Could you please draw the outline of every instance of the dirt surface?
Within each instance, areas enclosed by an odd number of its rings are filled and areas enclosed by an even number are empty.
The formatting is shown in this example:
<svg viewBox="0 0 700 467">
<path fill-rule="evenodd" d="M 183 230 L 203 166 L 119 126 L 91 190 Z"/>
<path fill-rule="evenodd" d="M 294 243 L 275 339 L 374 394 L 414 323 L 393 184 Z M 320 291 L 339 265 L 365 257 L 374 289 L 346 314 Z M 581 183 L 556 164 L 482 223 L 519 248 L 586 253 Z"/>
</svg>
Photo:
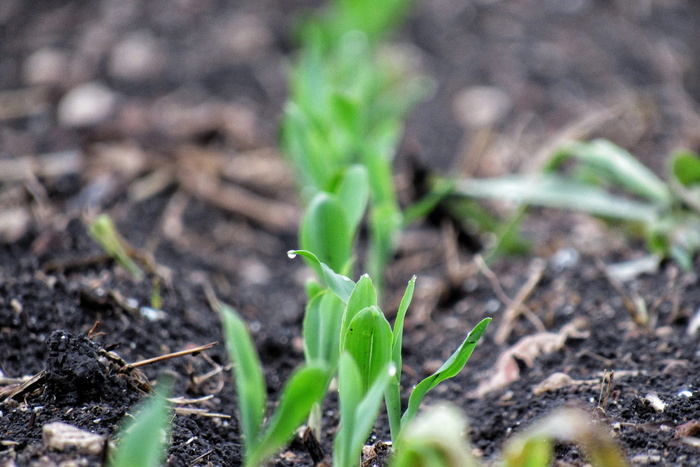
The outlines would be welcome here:
<svg viewBox="0 0 700 467">
<path fill-rule="evenodd" d="M 201 353 L 124 370 L 131 363 L 221 340 L 219 319 L 208 303 L 209 290 L 239 310 L 249 323 L 264 365 L 270 400 L 274 402 L 288 374 L 304 360 L 300 338 L 307 270 L 285 252 L 295 247 L 298 216 L 293 175 L 274 147 L 285 91 L 285 73 L 294 49 L 294 18 L 320 3 L 273 0 L 149 2 L 106 0 L 91 2 L 7 0 L 0 12 L 0 464 L 5 465 L 104 465 L 104 453 L 47 447 L 41 427 L 58 420 L 110 438 L 160 372 L 177 374 L 176 395 L 199 401 L 176 405 L 168 466 L 240 465 L 241 449 L 231 368 L 223 344 Z M 467 414 L 475 455 L 493 461 L 506 440 L 538 418 L 565 404 L 581 407 L 611 432 L 634 465 L 700 465 L 700 402 L 696 312 L 700 298 L 697 275 L 667 262 L 657 271 L 620 284 L 605 275 L 605 265 L 644 256 L 644 245 L 586 216 L 534 209 L 523 227 L 534 248 L 528 256 L 503 259 L 487 268 L 444 218 L 412 225 L 402 236 L 397 254 L 387 270 L 386 313 L 393 314 L 409 277 L 418 275 L 415 299 L 406 321 L 404 389 L 436 369 L 482 317 L 495 318 L 464 372 L 430 393 L 427 402 L 450 400 Z M 459 175 L 484 176 L 536 169 L 558 140 L 604 136 L 627 148 L 662 176 L 672 148 L 698 148 L 700 83 L 700 5 L 690 1 L 477 1 L 425 0 L 398 33 L 395 52 L 407 54 L 434 83 L 435 92 L 411 115 L 396 168 L 403 204 L 413 201 L 410 181 L 416 164 Z M 139 255 L 146 279 L 136 280 L 107 257 L 87 233 L 86 218 L 106 211 Z M 301 443 L 294 441 L 272 465 L 314 465 Z M 333 393 L 327 403 L 322 447 L 329 456 L 337 418 Z M 556 452 L 563 465 L 584 465 L 586 457 L 574 447 L 561 445 Z M 371 441 L 388 439 L 388 425 L 382 415 Z M 162 303 L 159 311 L 149 307 L 158 282 Z M 649 324 L 640 324 L 639 303 L 646 304 Z"/>
</svg>

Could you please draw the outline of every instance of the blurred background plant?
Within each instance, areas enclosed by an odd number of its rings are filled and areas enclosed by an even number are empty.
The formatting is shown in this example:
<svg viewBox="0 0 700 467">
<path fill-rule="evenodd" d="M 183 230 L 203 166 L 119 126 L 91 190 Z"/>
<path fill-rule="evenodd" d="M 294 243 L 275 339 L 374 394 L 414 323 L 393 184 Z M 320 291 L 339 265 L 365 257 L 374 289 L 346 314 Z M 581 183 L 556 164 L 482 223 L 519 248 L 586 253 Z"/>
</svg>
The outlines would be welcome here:
<svg viewBox="0 0 700 467">
<path fill-rule="evenodd" d="M 369 232 L 368 250 L 363 269 L 375 278 L 381 290 L 382 269 L 393 253 L 395 237 L 402 225 L 402 215 L 397 200 L 392 165 L 402 133 L 404 117 L 417 101 L 427 93 L 427 80 L 417 74 L 409 58 L 395 48 L 391 49 L 382 41 L 407 13 L 413 1 L 395 0 L 378 3 L 365 0 L 336 0 L 321 17 L 304 21 L 299 33 L 300 49 L 290 75 L 289 96 L 281 129 L 281 146 L 296 170 L 301 200 L 306 209 L 300 237 L 301 248 L 317 253 L 321 261 L 349 275 L 353 257 L 353 244 L 368 200 L 369 204 L 368 228 Z M 309 230 L 317 231 L 315 235 L 308 235 Z"/>
<path fill-rule="evenodd" d="M 445 197 L 457 206 L 462 202 L 470 204 L 476 199 L 509 201 L 518 206 L 509 234 L 517 234 L 519 223 L 529 205 L 584 212 L 610 221 L 624 224 L 631 235 L 640 235 L 646 240 L 649 256 L 612 269 L 622 280 L 640 273 L 655 270 L 663 259 L 671 258 L 686 270 L 691 268 L 693 259 L 700 246 L 700 158 L 690 151 L 676 151 L 670 159 L 666 181 L 662 180 L 627 151 L 606 140 L 596 140 L 589 142 L 570 142 L 556 150 L 539 172 L 525 175 L 509 175 L 495 178 L 451 180 L 445 179 L 434 179 L 434 190 L 447 193 Z M 451 190 L 444 190 L 444 185 L 453 183 Z M 495 243 L 492 248 L 503 246 Z"/>
</svg>

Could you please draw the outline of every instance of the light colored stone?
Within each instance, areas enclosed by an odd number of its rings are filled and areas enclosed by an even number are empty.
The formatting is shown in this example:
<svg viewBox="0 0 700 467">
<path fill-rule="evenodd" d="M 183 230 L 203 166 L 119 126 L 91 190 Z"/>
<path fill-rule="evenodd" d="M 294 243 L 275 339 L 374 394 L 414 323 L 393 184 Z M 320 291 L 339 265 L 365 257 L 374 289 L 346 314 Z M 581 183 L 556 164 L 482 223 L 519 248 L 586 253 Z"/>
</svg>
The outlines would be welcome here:
<svg viewBox="0 0 700 467">
<path fill-rule="evenodd" d="M 75 87 L 62 98 L 58 106 L 58 120 L 59 124 L 65 127 L 84 127 L 98 124 L 104 122 L 113 114 L 117 99 L 116 94 L 102 84 L 95 82 L 89 82 Z"/>
<path fill-rule="evenodd" d="M 65 52 L 57 49 L 49 48 L 42 48 L 31 54 L 25 61 L 23 65 L 23 75 L 25 83 L 30 85 L 53 84 L 61 83 L 65 78 L 66 73 L 68 69 L 68 57 Z"/>
<path fill-rule="evenodd" d="M 43 441 L 46 447 L 58 451 L 64 451 L 70 449 L 75 449 L 80 452 L 88 454 L 99 455 L 104 451 L 105 445 L 105 440 L 104 436 L 98 435 L 63 422 L 52 422 L 43 426 L 42 431 Z"/>
<path fill-rule="evenodd" d="M 265 23 L 253 15 L 236 15 L 225 23 L 225 27 L 221 28 L 218 34 L 218 38 L 224 48 L 231 52 L 237 58 L 245 60 L 251 60 L 261 57 L 270 47 L 273 41 L 273 35 Z"/>
<path fill-rule="evenodd" d="M 141 80 L 155 77 L 164 70 L 167 60 L 167 51 L 162 42 L 147 31 L 137 31 L 127 36 L 116 45 L 112 51 L 109 63 L 109 73 L 115 77 L 127 80 Z"/>
<path fill-rule="evenodd" d="M 462 90 L 455 98 L 453 104 L 453 108 L 455 115 L 460 123 L 465 127 L 470 128 L 479 128 L 491 126 L 502 120 L 512 108 L 512 102 L 508 95 L 503 91 L 495 87 L 479 86 L 475 86 Z"/>
</svg>

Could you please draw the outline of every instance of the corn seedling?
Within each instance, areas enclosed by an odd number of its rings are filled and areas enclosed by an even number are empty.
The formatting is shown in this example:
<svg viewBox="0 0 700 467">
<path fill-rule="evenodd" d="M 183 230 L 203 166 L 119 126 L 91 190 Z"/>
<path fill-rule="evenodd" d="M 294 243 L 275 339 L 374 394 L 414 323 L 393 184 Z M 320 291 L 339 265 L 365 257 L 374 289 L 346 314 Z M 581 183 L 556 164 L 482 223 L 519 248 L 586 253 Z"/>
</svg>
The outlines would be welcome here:
<svg viewBox="0 0 700 467">
<path fill-rule="evenodd" d="M 560 442 L 577 444 L 582 447 L 591 465 L 595 467 L 624 467 L 629 465 L 619 448 L 607 430 L 594 422 L 584 411 L 569 408 L 558 410 L 534 424 L 531 428 L 516 436 L 507 443 L 502 454 L 502 466 L 507 467 L 535 467 L 551 465 L 555 443 Z"/>
<path fill-rule="evenodd" d="M 467 422 L 457 407 L 451 405 L 443 404 L 428 409 L 417 416 L 414 421 L 408 424 L 402 432 L 396 443 L 396 453 L 390 464 L 391 467 L 476 467 L 477 462 L 468 450 L 468 446 L 466 438 Z"/>
<path fill-rule="evenodd" d="M 367 169 L 359 164 L 348 167 L 333 186 L 328 187 L 328 191 L 321 191 L 316 194 L 308 205 L 303 217 L 300 232 L 300 243 L 303 249 L 317 252 L 334 269 L 348 274 L 352 266 L 353 248 L 353 243 L 367 205 L 369 191 Z"/>
<path fill-rule="evenodd" d="M 301 248 L 316 252 L 322 261 L 338 271 L 347 273 L 352 257 L 352 243 L 369 198 L 369 220 L 370 242 L 366 265 L 372 276 L 381 277 L 382 268 L 393 252 L 394 239 L 402 224 L 402 218 L 396 197 L 392 171 L 392 163 L 401 134 L 403 117 L 424 92 L 425 82 L 419 78 L 406 79 L 410 75 L 406 65 L 378 56 L 378 44 L 387 31 L 403 17 L 412 2 L 405 0 L 393 0 L 379 3 L 366 0 L 337 0 L 324 18 L 306 23 L 302 29 L 302 45 L 298 60 L 290 76 L 290 99 L 286 106 L 281 135 L 281 146 L 296 169 L 303 204 L 307 207 L 300 234 Z"/>
<path fill-rule="evenodd" d="M 555 443 L 572 443 L 581 447 L 591 465 L 595 467 L 624 467 L 629 465 L 609 431 L 592 420 L 588 414 L 578 409 L 565 408 L 558 410 L 534 423 L 533 426 L 507 441 L 500 459 L 494 463 L 484 464 L 505 467 L 539 467 L 552 465 Z M 391 467 L 476 467 L 480 463 L 470 455 L 470 446 L 464 439 L 467 425 L 458 408 L 451 406 L 438 406 L 427 410 L 406 427 L 397 441 L 396 453 L 390 464 Z"/>
<path fill-rule="evenodd" d="M 385 392 L 385 400 L 393 440 L 397 438 L 402 428 L 414 418 L 427 392 L 442 382 L 457 375 L 465 366 L 479 340 L 484 333 L 491 319 L 485 318 L 471 331 L 459 347 L 437 371 L 417 384 L 411 393 L 406 411 L 401 415 L 400 384 L 402 358 L 401 354 L 404 319 L 412 298 L 416 277 L 409 281 L 396 317 L 393 329 L 377 304 L 377 293 L 369 276 L 364 274 L 356 284 L 349 278 L 335 272 L 307 250 L 289 251 L 290 258 L 299 255 L 315 264 L 315 269 L 320 272 L 320 278 L 329 291 L 322 291 L 312 299 L 304 324 L 304 332 L 306 351 L 312 362 L 316 361 L 328 368 L 336 368 L 338 355 L 344 352 L 353 357 L 362 377 L 362 386 L 366 392 L 390 363 L 394 365 L 395 372 L 388 382 Z M 329 298 L 330 291 L 338 299 Z"/>
<path fill-rule="evenodd" d="M 151 294 L 151 307 L 155 310 L 160 310 L 162 305 L 161 290 L 161 277 L 155 273 L 155 268 L 147 261 L 143 260 L 143 254 L 131 247 L 118 231 L 112 219 L 106 214 L 101 214 L 94 219 L 89 225 L 88 232 L 93 239 L 100 245 L 105 252 L 138 281 L 143 280 L 145 275 L 141 267 L 135 262 L 133 258 L 141 259 L 144 264 L 148 267 L 149 272 L 153 273 L 153 278 Z"/>
<path fill-rule="evenodd" d="M 312 408 L 322 400 L 326 392 L 327 370 L 319 365 L 307 364 L 296 370 L 290 377 L 283 389 L 279 403 L 268 422 L 264 424 L 264 419 L 267 402 L 266 387 L 260 361 L 245 323 L 233 309 L 223 304 L 219 307 L 228 349 L 233 366 L 239 406 L 239 417 L 244 446 L 244 467 L 257 467 L 284 446 L 309 415 Z"/>
<path fill-rule="evenodd" d="M 338 375 L 338 385 L 340 412 L 340 427 L 334 441 L 334 467 L 357 467 L 362 449 L 372 429 L 382 402 L 385 390 L 396 371 L 394 365 L 390 362 L 382 368 L 368 381 L 368 374 L 363 374 L 354 357 L 349 352 L 345 352 L 340 356 Z"/>
<path fill-rule="evenodd" d="M 588 143 L 576 142 L 565 146 L 554 154 L 541 172 L 533 175 L 513 176 L 489 179 L 472 179 L 457 181 L 452 194 L 458 197 L 510 200 L 522 204 L 580 211 L 608 219 L 629 222 L 642 227 L 652 258 L 656 265 L 662 258 L 671 257 L 687 270 L 691 267 L 693 258 L 700 247 L 700 159 L 690 152 L 679 152 L 673 155 L 669 169 L 668 182 L 664 182 L 626 151 L 605 140 L 596 140 Z M 563 171 L 569 165 L 573 165 L 573 170 Z"/>
<path fill-rule="evenodd" d="M 103 249 L 106 253 L 135 278 L 140 281 L 143 278 L 144 274 L 141 268 L 134 262 L 129 253 L 129 248 L 126 242 L 120 234 L 111 218 L 106 214 L 101 214 L 94 219 L 91 223 L 88 230 L 90 235 Z"/>
<path fill-rule="evenodd" d="M 169 377 L 161 377 L 158 382 L 157 391 L 143 402 L 136 417 L 124 426 L 120 431 L 118 448 L 108 463 L 109 467 L 158 467 L 162 465 L 165 458 L 169 434 L 169 413 L 167 397 L 171 393 L 175 378 Z"/>
</svg>

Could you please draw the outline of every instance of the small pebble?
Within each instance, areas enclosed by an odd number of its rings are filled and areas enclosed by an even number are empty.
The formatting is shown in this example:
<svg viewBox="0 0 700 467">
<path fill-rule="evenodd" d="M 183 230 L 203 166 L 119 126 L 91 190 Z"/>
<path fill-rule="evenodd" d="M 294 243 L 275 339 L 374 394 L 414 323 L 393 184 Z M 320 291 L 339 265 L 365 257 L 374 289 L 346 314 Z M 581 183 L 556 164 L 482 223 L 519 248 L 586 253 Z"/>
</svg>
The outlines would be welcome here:
<svg viewBox="0 0 700 467">
<path fill-rule="evenodd" d="M 112 51 L 108 67 L 110 75 L 122 79 L 135 81 L 142 80 L 158 76 L 165 68 L 167 60 L 167 51 L 162 43 L 148 31 L 138 31 L 129 35 L 117 44 Z"/>
<path fill-rule="evenodd" d="M 463 126 L 469 128 L 479 128 L 488 127 L 496 124 L 504 118 L 512 108 L 512 102 L 508 95 L 503 91 L 495 87 L 475 86 L 466 89 L 460 92 L 455 98 L 453 105 L 453 109 L 456 117 Z"/>
<path fill-rule="evenodd" d="M 65 52 L 51 48 L 43 48 L 36 51 L 29 56 L 24 63 L 23 68 L 23 75 L 25 83 L 29 85 L 43 85 L 45 84 L 54 85 L 62 82 L 65 77 L 68 67 L 68 58 Z"/>
<path fill-rule="evenodd" d="M 104 437 L 62 422 L 52 422 L 43 426 L 42 431 L 43 440 L 46 447 L 58 451 L 63 451 L 76 450 L 80 452 L 97 455 L 102 453 L 105 446 Z"/>
<path fill-rule="evenodd" d="M 89 82 L 75 87 L 64 96 L 59 103 L 57 112 L 59 125 L 66 127 L 84 127 L 96 125 L 105 121 L 113 114 L 117 99 L 116 94 L 103 85 L 97 82 Z"/>
</svg>

